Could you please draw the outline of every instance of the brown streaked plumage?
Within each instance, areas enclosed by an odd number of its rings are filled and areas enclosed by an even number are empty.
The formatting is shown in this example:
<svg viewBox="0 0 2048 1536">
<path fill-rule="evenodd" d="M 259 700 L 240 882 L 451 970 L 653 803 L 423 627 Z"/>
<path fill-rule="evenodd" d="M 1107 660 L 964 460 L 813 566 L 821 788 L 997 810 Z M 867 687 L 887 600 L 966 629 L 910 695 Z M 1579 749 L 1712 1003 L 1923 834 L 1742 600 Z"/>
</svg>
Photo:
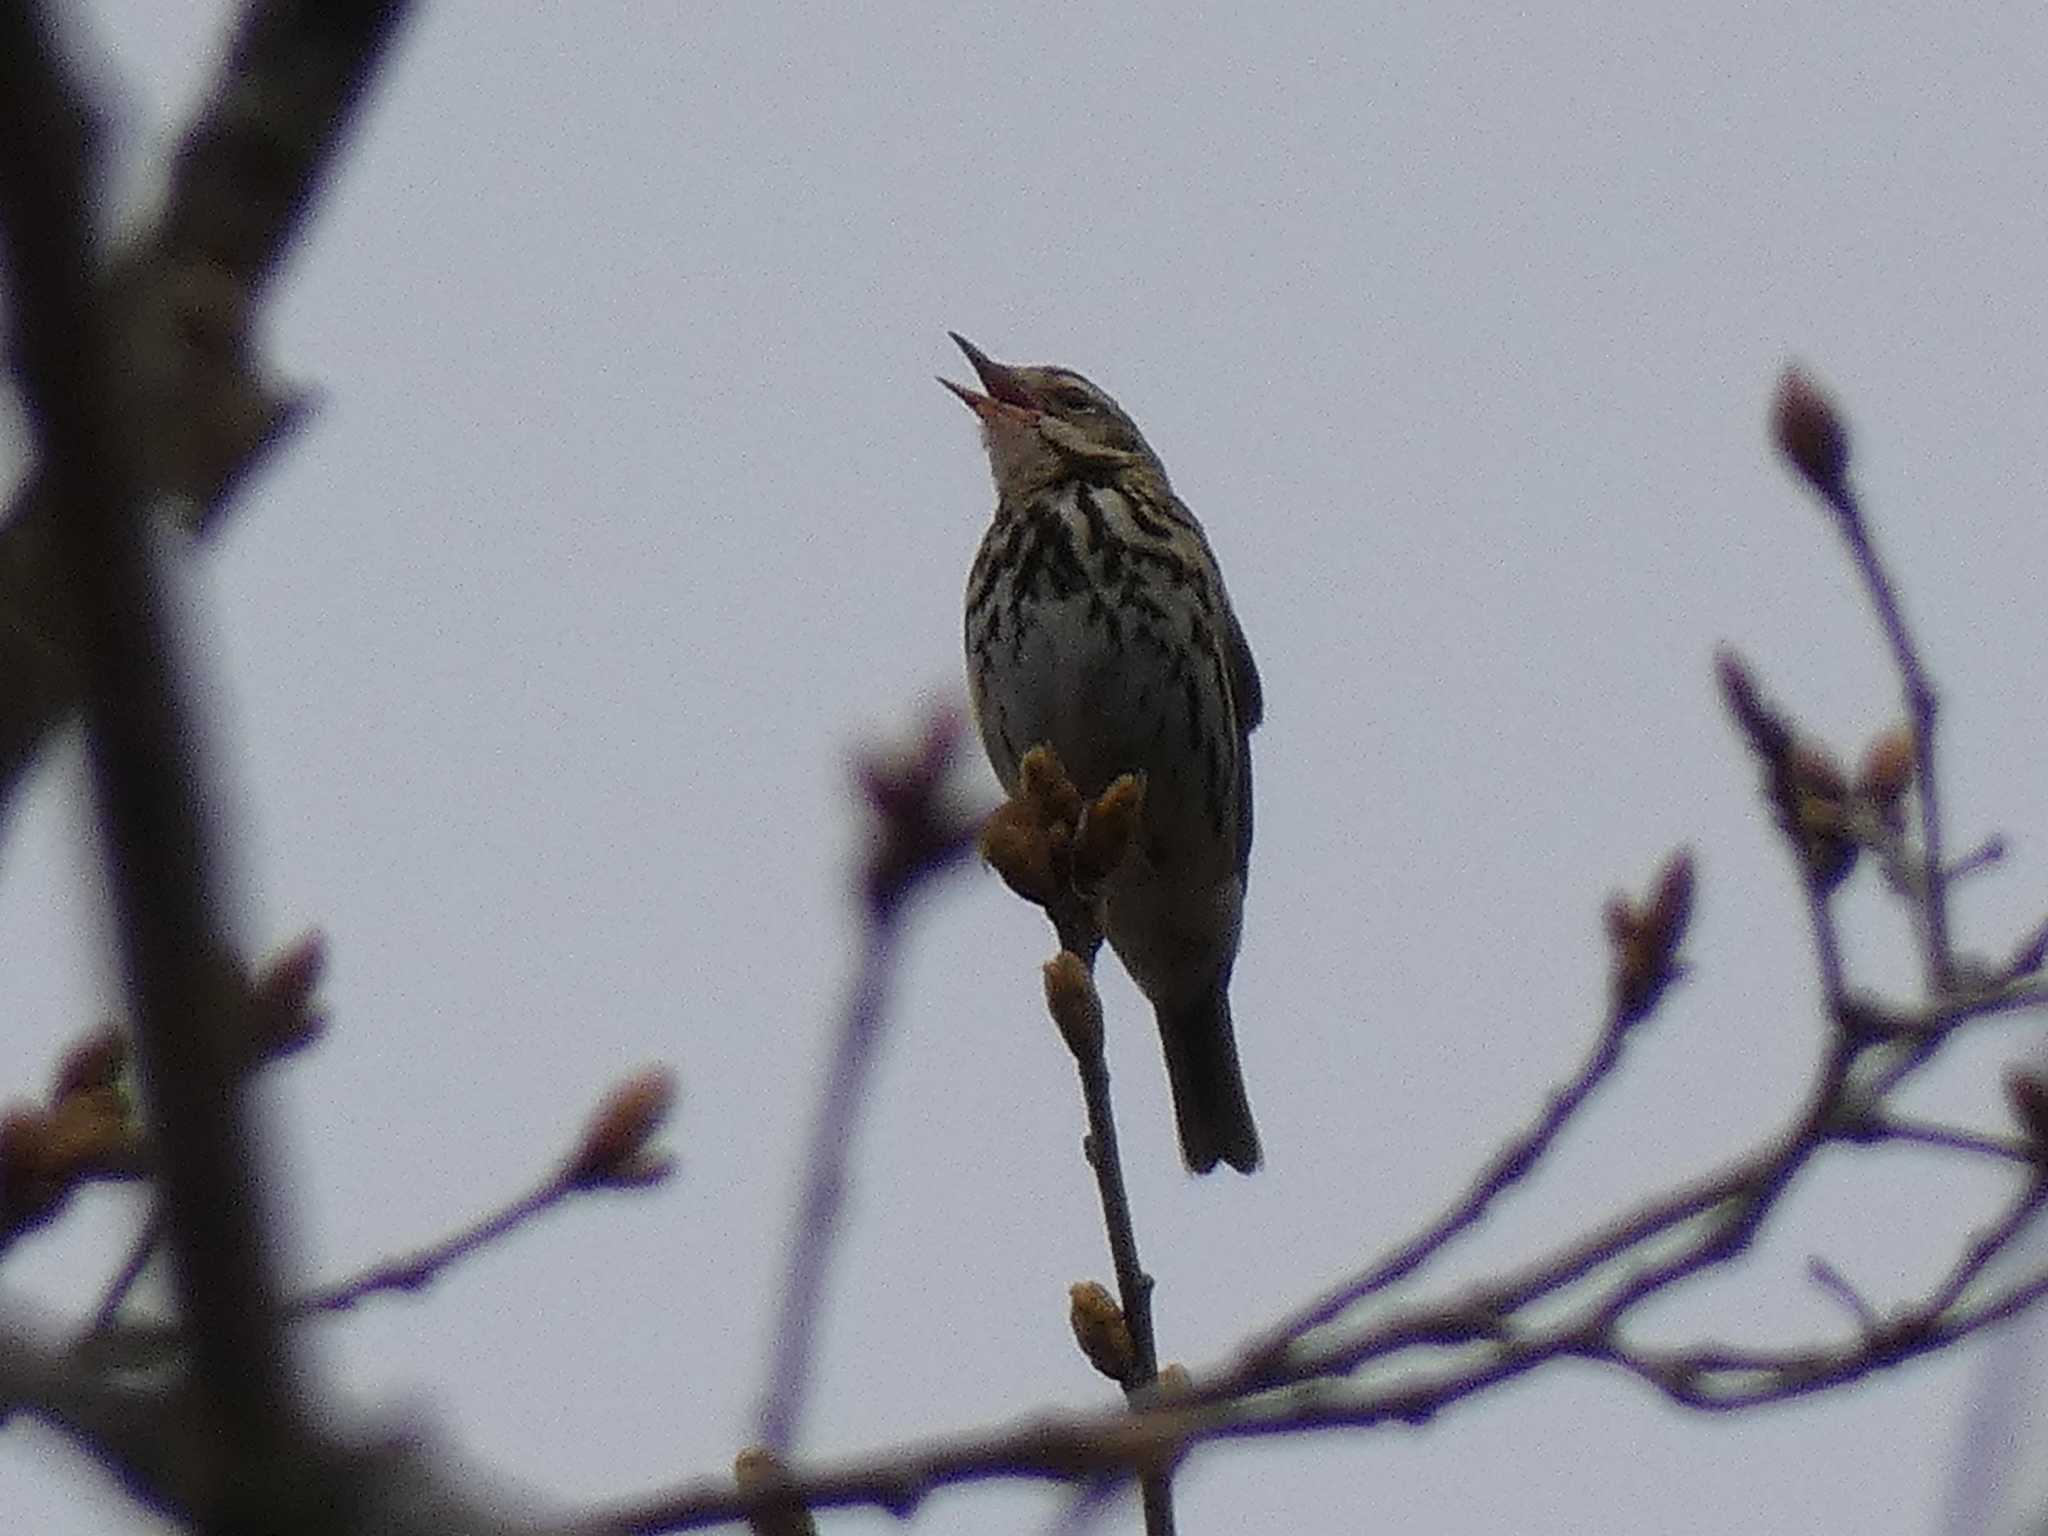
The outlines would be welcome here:
<svg viewBox="0 0 2048 1536">
<path fill-rule="evenodd" d="M 1041 741 L 1050 744 L 1083 794 L 1092 798 L 1123 772 L 1144 772 L 1147 796 L 1138 845 L 1105 889 L 1105 937 L 1155 1008 L 1185 1163 L 1200 1174 L 1223 1162 L 1250 1173 L 1262 1155 L 1240 1071 L 1228 998 L 1252 839 L 1250 734 L 1263 712 L 1259 677 L 1206 537 L 1134 423 L 1103 391 L 1070 369 L 999 364 L 955 334 L 983 387 L 978 391 L 943 380 L 980 418 L 997 491 L 996 511 L 969 576 L 965 631 L 970 696 L 986 751 L 1005 788 L 1014 791 L 1020 758 Z"/>
</svg>

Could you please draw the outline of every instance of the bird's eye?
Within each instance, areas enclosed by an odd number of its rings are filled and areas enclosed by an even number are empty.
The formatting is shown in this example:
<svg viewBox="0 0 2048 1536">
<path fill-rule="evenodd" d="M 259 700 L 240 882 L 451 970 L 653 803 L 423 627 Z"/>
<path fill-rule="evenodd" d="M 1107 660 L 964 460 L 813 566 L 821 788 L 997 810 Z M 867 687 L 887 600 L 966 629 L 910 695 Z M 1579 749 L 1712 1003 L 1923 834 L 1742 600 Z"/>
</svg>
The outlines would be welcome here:
<svg viewBox="0 0 2048 1536">
<path fill-rule="evenodd" d="M 1090 394 L 1076 389 L 1063 389 L 1054 396 L 1055 404 L 1064 411 L 1075 414 L 1098 414 L 1102 408 Z"/>
</svg>

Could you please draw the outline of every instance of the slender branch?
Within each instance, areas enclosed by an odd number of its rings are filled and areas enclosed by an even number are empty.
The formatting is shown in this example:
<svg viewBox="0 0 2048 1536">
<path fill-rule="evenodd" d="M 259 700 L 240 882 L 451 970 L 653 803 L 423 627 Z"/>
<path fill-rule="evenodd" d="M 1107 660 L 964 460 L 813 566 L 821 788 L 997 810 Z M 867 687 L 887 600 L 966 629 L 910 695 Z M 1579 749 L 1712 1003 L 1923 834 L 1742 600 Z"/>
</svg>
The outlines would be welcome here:
<svg viewBox="0 0 2048 1536">
<path fill-rule="evenodd" d="M 796 1209 L 783 1288 L 771 1342 L 771 1358 L 757 1432 L 761 1444 L 780 1453 L 793 1444 L 806 1394 L 814 1328 L 831 1247 L 837 1235 L 847 1184 L 847 1163 L 858 1106 L 863 1102 L 881 1028 L 888 975 L 893 965 L 897 935 L 893 912 L 872 913 L 857 973 L 840 1022 L 825 1091 L 804 1163 L 805 1185 Z"/>
<path fill-rule="evenodd" d="M 1132 1388 L 1142 1388 L 1157 1379 L 1158 1363 L 1150 1301 L 1154 1281 L 1140 1263 L 1131 1208 L 1123 1176 L 1105 1053 L 1099 1047 L 1078 1063 L 1088 1123 L 1087 1158 L 1095 1175 L 1122 1309 L 1136 1350 Z"/>
<path fill-rule="evenodd" d="M 1968 1289 L 1999 1257 L 2006 1253 L 2048 1200 L 2048 1180 L 2043 1180 L 2038 1169 L 1999 1219 L 1976 1234 L 1970 1241 L 1946 1280 L 1934 1291 L 1919 1310 L 1932 1321 L 1960 1303 Z"/>
<path fill-rule="evenodd" d="M 1882 1326 L 1881 1319 L 1865 1297 L 1832 1263 L 1817 1257 L 1809 1260 L 1808 1273 L 1818 1287 L 1840 1304 L 1850 1315 L 1866 1335 L 1877 1333 Z"/>
<path fill-rule="evenodd" d="M 1495 1345 L 1444 1374 L 1416 1372 L 1368 1390 L 1305 1386 L 1283 1395 L 1127 1413 L 1038 1418 L 1003 1429 L 921 1443 L 792 1473 L 789 1482 L 768 1490 L 741 1493 L 723 1479 L 698 1482 L 591 1516 L 571 1528 L 572 1536 L 647 1536 L 738 1522 L 796 1497 L 810 1508 L 870 1506 L 907 1519 L 932 1492 L 948 1486 L 1000 1479 L 1091 1484 L 1181 1456 L 1206 1441 L 1426 1422 L 1458 1403 L 1550 1364 L 1576 1360 L 1602 1364 L 1635 1376 L 1681 1407 L 1716 1413 L 1788 1400 L 1840 1387 L 1940 1349 L 2011 1318 L 2048 1297 L 2048 1270 L 2027 1277 L 1970 1308 L 1953 1307 L 1931 1319 L 1911 1313 L 1836 1349 L 1735 1351 L 1715 1346 L 1670 1350 L 1622 1346 L 1610 1332 L 1569 1324 Z"/>
<path fill-rule="evenodd" d="M 1847 990 L 1839 934 L 1833 918 L 1828 890 L 1809 877 L 1804 883 L 1810 933 L 1812 937 L 1824 1005 L 1830 1018 L 1838 1018 Z"/>
<path fill-rule="evenodd" d="M 1961 1128 L 1913 1121 L 1889 1115 L 1875 1116 L 1870 1123 L 1873 1134 L 1883 1139 L 1932 1147 L 2032 1166 L 2038 1162 L 2038 1153 L 2024 1141 L 2010 1136 L 1993 1136 Z"/>
<path fill-rule="evenodd" d="M 873 756 L 859 765 L 860 782 L 875 817 L 876 835 L 862 880 L 866 929 L 858 970 L 843 1009 L 824 1092 L 804 1165 L 805 1185 L 797 1207 L 760 1410 L 758 1435 L 761 1445 L 780 1457 L 794 1440 L 806 1394 L 814 1331 L 829 1256 L 842 1215 L 853 1129 L 880 1044 L 904 905 L 914 890 L 961 859 L 973 844 L 974 822 L 952 806 L 946 789 L 962 728 L 955 712 L 940 709 L 928 720 L 919 743 L 903 756 Z"/>
<path fill-rule="evenodd" d="M 1129 1360 L 1120 1362 L 1117 1375 L 1128 1399 L 1140 1399 L 1159 1379 L 1151 1299 L 1153 1281 L 1139 1259 L 1133 1216 L 1124 1179 L 1112 1101 L 1101 1000 L 1094 983 L 1091 964 L 1072 948 L 1066 948 L 1045 968 L 1048 1009 L 1074 1057 L 1081 1080 L 1088 1130 L 1083 1146 L 1094 1173 L 1119 1294 L 1119 1306 L 1131 1345 Z M 1139 1480 L 1147 1536 L 1171 1536 L 1176 1526 L 1169 1468 L 1150 1470 Z M 1097 946 L 1100 941 L 1100 925 L 1089 919 Z M 1076 931 L 1073 936 L 1086 941 L 1090 932 Z M 1069 937 L 1068 929 L 1060 929 L 1063 944 Z"/>
<path fill-rule="evenodd" d="M 1830 481 L 1816 485 L 1833 510 L 1873 604 L 1902 683 L 1914 735 L 1915 771 L 1920 811 L 1923 873 L 1920 893 L 1927 935 L 1927 988 L 1930 996 L 1939 997 L 1948 989 L 1953 963 L 1948 927 L 1946 890 L 1950 872 L 1944 867 L 1936 771 L 1935 733 L 1938 699 L 1902 611 L 1893 582 L 1877 552 L 1859 506 L 1846 478 L 1838 474 Z"/>
<path fill-rule="evenodd" d="M 1574 1077 L 1552 1093 L 1540 1116 L 1504 1146 L 1473 1181 L 1465 1194 L 1434 1222 L 1378 1263 L 1343 1281 L 1267 1330 L 1244 1351 L 1244 1371 L 1255 1376 L 1264 1368 L 1278 1368 L 1286 1350 L 1304 1335 L 1335 1320 L 1350 1308 L 1416 1273 L 1482 1220 L 1495 1201 L 1531 1174 L 1595 1091 L 1618 1065 L 1628 1026 L 1619 1013 L 1609 1016 L 1593 1049 Z"/>
<path fill-rule="evenodd" d="M 314 1290 L 289 1302 L 289 1312 L 295 1316 L 344 1311 L 372 1296 L 389 1292 L 417 1292 L 433 1282 L 447 1269 L 505 1237 L 575 1193 L 578 1186 L 559 1173 L 495 1211 L 482 1216 L 463 1229 L 409 1255 L 383 1260 L 348 1278 Z"/>
<path fill-rule="evenodd" d="M 93 1319 L 86 1331 L 88 1337 L 104 1334 L 115 1325 L 127 1297 L 138 1282 L 163 1241 L 164 1233 L 161 1211 L 152 1210 L 145 1219 L 122 1264 L 111 1279 L 95 1310 Z"/>
</svg>

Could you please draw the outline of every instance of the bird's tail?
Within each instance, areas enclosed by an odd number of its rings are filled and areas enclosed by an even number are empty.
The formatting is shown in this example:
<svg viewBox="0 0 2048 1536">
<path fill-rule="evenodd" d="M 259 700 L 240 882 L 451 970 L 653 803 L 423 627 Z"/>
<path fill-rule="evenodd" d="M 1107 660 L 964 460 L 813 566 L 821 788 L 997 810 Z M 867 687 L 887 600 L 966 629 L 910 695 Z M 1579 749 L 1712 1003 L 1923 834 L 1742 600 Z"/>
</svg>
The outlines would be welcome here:
<svg viewBox="0 0 2048 1536">
<path fill-rule="evenodd" d="M 1247 1174 L 1260 1165 L 1261 1151 L 1235 1048 L 1226 979 L 1193 1005 L 1170 1012 L 1161 1008 L 1157 1013 L 1184 1163 L 1191 1172 L 1205 1175 L 1222 1161 Z"/>
</svg>

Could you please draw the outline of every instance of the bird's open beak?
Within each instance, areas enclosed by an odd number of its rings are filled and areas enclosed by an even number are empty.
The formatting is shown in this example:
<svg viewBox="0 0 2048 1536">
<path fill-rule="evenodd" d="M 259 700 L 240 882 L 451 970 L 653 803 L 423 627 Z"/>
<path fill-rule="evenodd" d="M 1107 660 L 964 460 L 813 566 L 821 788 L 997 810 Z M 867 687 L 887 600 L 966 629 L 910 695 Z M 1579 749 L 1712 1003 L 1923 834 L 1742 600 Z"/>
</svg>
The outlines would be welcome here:
<svg viewBox="0 0 2048 1536">
<path fill-rule="evenodd" d="M 1015 370 L 995 361 L 959 334 L 948 332 L 973 366 L 986 393 L 978 392 L 943 378 L 938 379 L 985 421 L 989 421 L 1005 407 L 1036 414 L 1042 407 L 1019 378 Z"/>
</svg>

